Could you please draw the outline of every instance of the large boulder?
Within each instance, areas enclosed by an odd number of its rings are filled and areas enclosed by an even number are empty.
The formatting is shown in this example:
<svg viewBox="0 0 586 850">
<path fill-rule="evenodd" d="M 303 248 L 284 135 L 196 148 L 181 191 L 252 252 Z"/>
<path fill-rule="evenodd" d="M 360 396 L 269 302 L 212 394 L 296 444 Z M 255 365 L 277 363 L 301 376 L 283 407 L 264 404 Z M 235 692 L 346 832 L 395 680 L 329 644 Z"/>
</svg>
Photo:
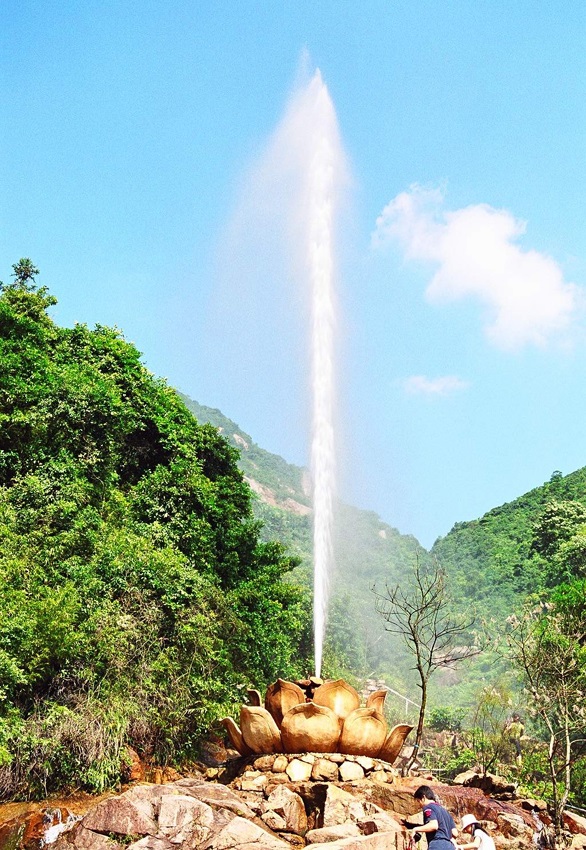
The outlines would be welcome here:
<svg viewBox="0 0 586 850">
<path fill-rule="evenodd" d="M 356 822 L 350 822 L 314 829 L 307 832 L 305 837 L 308 843 L 313 844 L 319 844 L 336 841 L 345 838 L 362 835 L 362 832 Z"/>
<path fill-rule="evenodd" d="M 371 835 L 363 836 L 350 837 L 327 843 L 328 850 L 403 850 L 404 842 L 400 833 L 396 833 L 378 832 Z M 306 850 L 310 848 L 316 848 L 316 850 L 324 850 L 324 844 L 312 844 L 307 846 Z"/>
<path fill-rule="evenodd" d="M 481 774 L 473 770 L 469 770 L 457 775 L 452 782 L 456 785 L 461 785 L 467 787 L 479 788 L 488 795 L 493 796 L 511 795 L 515 793 L 518 784 L 501 776 L 490 773 Z"/>
<path fill-rule="evenodd" d="M 249 849 L 262 847 L 271 850 L 290 850 L 289 844 L 256 824 L 237 815 L 209 840 L 201 846 L 202 850 L 228 850 L 235 847 Z"/>
<path fill-rule="evenodd" d="M 176 850 L 176 846 L 168 839 L 162 836 L 152 836 L 148 835 L 139 840 L 128 845 L 127 850 L 154 850 Z"/>
<path fill-rule="evenodd" d="M 214 814 L 212 808 L 205 803 L 189 795 L 175 794 L 167 794 L 161 798 L 158 822 L 159 832 L 174 845 L 182 845 L 189 837 L 190 843 L 201 844 L 210 837 L 214 821 Z"/>
<path fill-rule="evenodd" d="M 350 822 L 356 822 L 364 819 L 366 814 L 363 803 L 354 795 L 334 785 L 329 785 L 327 789 L 323 810 L 323 827 L 333 826 Z"/>
<path fill-rule="evenodd" d="M 285 785 L 277 787 L 261 805 L 262 819 L 273 829 L 277 828 L 281 831 L 289 832 L 301 836 L 305 835 L 308 825 L 307 816 L 302 798 Z M 276 813 L 284 824 L 280 827 L 272 826 L 270 813 Z"/>
<path fill-rule="evenodd" d="M 230 811 L 237 815 L 247 818 L 253 818 L 254 814 L 245 801 L 229 788 L 221 784 L 211 783 L 196 779 L 184 778 L 173 784 L 173 788 L 180 789 L 180 793 L 191 795 L 215 809 L 222 808 Z"/>
<path fill-rule="evenodd" d="M 577 834 L 586 835 L 586 818 L 581 816 L 576 813 L 568 811 L 565 811 L 563 816 L 565 828 L 572 834 Z"/>
<path fill-rule="evenodd" d="M 109 836 L 86 829 L 82 824 L 77 824 L 72 830 L 66 833 L 62 834 L 52 846 L 52 850 L 70 850 L 73 846 L 77 850 L 122 850 L 122 845 Z"/>
<path fill-rule="evenodd" d="M 158 831 L 158 826 L 154 818 L 146 813 L 143 805 L 137 805 L 125 795 L 104 800 L 100 803 L 83 818 L 82 824 L 85 829 L 108 835 L 114 834 L 123 836 L 132 835 L 155 835 Z"/>
</svg>

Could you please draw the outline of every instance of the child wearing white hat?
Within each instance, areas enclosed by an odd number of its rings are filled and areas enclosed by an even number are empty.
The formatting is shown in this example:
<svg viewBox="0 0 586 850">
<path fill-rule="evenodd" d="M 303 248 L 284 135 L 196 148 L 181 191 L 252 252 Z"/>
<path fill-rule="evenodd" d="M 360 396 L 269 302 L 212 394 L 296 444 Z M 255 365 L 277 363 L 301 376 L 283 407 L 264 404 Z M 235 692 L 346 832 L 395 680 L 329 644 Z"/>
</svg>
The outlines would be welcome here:
<svg viewBox="0 0 586 850">
<path fill-rule="evenodd" d="M 481 829 L 479 824 L 475 816 L 471 814 L 466 814 L 462 816 L 461 829 L 463 833 L 467 833 L 473 838 L 470 842 L 462 844 L 458 843 L 458 850 L 495 850 L 495 844 L 493 839 L 485 831 Z"/>
</svg>

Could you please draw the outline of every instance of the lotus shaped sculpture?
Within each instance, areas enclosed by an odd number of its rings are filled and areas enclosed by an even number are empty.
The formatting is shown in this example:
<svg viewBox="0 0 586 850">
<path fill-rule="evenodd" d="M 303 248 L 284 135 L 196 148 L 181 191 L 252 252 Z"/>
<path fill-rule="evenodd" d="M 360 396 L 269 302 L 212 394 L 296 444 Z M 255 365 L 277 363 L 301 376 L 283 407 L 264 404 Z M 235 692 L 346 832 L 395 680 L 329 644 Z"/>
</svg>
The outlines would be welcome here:
<svg viewBox="0 0 586 850">
<path fill-rule="evenodd" d="M 413 726 L 399 723 L 389 730 L 382 712 L 387 691 L 381 689 L 371 694 L 363 708 L 358 692 L 342 679 L 323 681 L 314 679 L 301 681 L 296 683 L 279 679 L 267 689 L 263 708 L 259 692 L 254 690 L 248 692 L 251 705 L 241 706 L 240 727 L 229 717 L 222 720 L 234 748 L 243 756 L 276 753 L 337 753 L 375 757 L 392 764 L 397 757 L 406 738 Z"/>
</svg>

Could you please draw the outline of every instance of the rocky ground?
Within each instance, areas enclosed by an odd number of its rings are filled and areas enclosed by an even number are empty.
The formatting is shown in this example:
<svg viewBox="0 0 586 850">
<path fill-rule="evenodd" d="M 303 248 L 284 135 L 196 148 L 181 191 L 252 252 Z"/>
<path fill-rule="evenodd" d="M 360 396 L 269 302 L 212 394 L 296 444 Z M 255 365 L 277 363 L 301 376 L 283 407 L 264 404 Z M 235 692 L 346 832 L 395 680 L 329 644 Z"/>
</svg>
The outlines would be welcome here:
<svg viewBox="0 0 586 850">
<path fill-rule="evenodd" d="M 321 850 L 406 850 L 409 839 L 401 820 L 422 815 L 412 795 L 416 787 L 424 783 L 434 787 L 442 803 L 451 811 L 457 823 L 465 812 L 472 813 L 493 836 L 498 850 L 519 850 L 536 846 L 548 836 L 547 816 L 540 801 L 516 800 L 511 789 L 472 774 L 463 776 L 457 786 L 442 785 L 422 776 L 403 779 L 389 765 L 365 758 L 302 754 L 294 756 L 273 755 L 240 761 L 232 767 L 232 777 L 223 771 L 221 783 L 215 770 L 156 784 L 137 781 L 121 794 L 94 801 L 83 815 L 73 813 L 64 805 L 42 809 L 0 824 L 0 850 L 35 850 L 52 843 L 54 850 L 251 850 L 287 850 L 325 845 Z M 569 818 L 568 847 L 586 848 L 586 822 Z"/>
</svg>

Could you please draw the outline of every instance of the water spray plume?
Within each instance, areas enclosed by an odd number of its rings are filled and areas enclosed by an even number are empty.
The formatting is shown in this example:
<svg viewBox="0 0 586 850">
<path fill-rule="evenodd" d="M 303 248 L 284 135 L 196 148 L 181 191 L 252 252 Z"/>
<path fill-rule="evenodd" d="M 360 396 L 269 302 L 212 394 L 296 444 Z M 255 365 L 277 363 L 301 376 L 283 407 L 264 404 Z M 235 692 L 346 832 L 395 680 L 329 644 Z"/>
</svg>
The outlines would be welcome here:
<svg viewBox="0 0 586 850">
<path fill-rule="evenodd" d="M 311 467 L 313 487 L 314 623 L 315 674 L 319 677 L 321 673 L 329 591 L 329 579 L 333 565 L 333 528 L 336 467 L 334 418 L 335 372 L 334 365 L 336 320 L 334 282 L 334 234 L 337 188 L 340 177 L 341 153 L 335 112 L 326 86 L 318 70 L 308 87 L 311 107 L 311 146 L 308 168 L 308 257 L 311 288 L 311 340 L 312 424 Z"/>
<path fill-rule="evenodd" d="M 248 366 L 248 373 L 275 381 L 275 373 L 268 370 L 287 346 L 293 346 L 310 324 L 311 438 L 310 462 L 313 494 L 314 616 L 315 674 L 321 676 L 328 598 L 328 579 L 333 567 L 333 517 L 336 470 L 334 417 L 335 401 L 335 224 L 340 190 L 347 180 L 347 169 L 334 107 L 319 70 L 308 82 L 295 91 L 284 114 L 261 155 L 248 174 L 226 240 L 226 266 L 233 275 L 238 298 L 230 288 L 217 319 L 225 324 L 235 304 L 233 336 L 241 342 L 236 367 Z M 277 279 L 296 281 L 300 286 L 274 286 Z M 257 334 L 259 317 L 267 323 L 262 335 Z M 255 354 L 254 362 L 242 365 L 247 352 Z M 311 321 L 306 323 L 307 303 L 311 304 Z M 279 413 L 283 411 L 283 398 L 279 398 Z M 266 379 L 262 391 L 266 406 Z M 290 396 L 292 386 L 283 380 Z M 245 338 L 247 323 L 251 334 Z"/>
</svg>

